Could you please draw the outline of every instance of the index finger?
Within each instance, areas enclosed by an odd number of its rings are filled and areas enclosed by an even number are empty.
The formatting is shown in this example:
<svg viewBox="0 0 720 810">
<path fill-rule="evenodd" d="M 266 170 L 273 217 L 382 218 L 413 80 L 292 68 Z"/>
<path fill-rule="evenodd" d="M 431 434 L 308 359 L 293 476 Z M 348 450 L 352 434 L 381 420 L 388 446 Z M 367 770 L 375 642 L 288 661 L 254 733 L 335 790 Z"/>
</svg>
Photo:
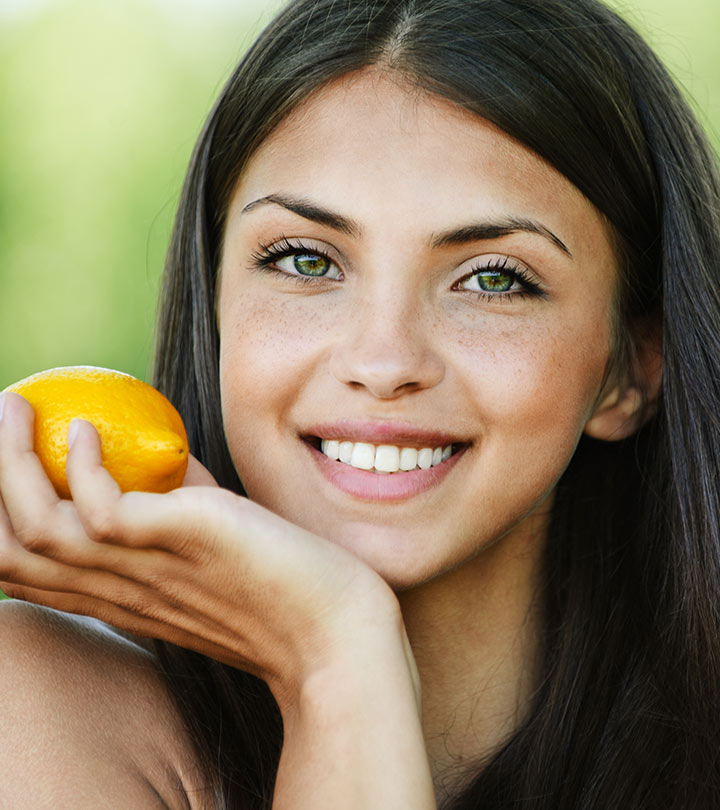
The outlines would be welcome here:
<svg viewBox="0 0 720 810">
<path fill-rule="evenodd" d="M 34 450 L 34 429 L 35 413 L 30 403 L 18 394 L 6 392 L 0 395 L 0 491 L 11 518 L 14 514 L 23 513 L 30 509 L 45 509 L 56 505 L 60 500 L 39 459 Z"/>
</svg>

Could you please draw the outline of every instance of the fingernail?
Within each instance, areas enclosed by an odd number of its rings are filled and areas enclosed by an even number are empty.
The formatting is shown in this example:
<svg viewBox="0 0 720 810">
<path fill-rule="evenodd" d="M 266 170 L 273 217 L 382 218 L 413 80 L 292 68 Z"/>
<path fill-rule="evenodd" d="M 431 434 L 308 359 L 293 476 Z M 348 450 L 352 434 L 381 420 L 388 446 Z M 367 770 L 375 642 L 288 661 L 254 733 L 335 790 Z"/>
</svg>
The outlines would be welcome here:
<svg viewBox="0 0 720 810">
<path fill-rule="evenodd" d="M 6 398 L 6 394 L 4 393 L 0 393 L 0 420 L 2 420 L 3 411 Z"/>
<path fill-rule="evenodd" d="M 71 448 L 77 436 L 78 432 L 80 428 L 80 421 L 77 419 L 72 419 L 69 425 L 68 432 L 68 449 Z"/>
</svg>

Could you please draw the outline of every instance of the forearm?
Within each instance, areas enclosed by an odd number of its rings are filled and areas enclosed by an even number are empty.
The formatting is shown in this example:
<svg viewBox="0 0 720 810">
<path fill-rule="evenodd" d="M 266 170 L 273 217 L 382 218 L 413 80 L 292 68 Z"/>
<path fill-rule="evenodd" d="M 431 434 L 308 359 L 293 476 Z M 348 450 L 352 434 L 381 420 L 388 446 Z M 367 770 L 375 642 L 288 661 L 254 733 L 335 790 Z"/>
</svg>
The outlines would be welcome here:
<svg viewBox="0 0 720 810">
<path fill-rule="evenodd" d="M 294 704 L 284 710 L 285 740 L 277 779 L 273 810 L 367 810 L 371 808 L 403 808 L 407 810 L 434 810 L 436 804 L 423 735 L 416 673 L 404 634 L 392 633 L 353 648 L 347 656 L 334 661 L 312 675 L 303 685 Z"/>
</svg>

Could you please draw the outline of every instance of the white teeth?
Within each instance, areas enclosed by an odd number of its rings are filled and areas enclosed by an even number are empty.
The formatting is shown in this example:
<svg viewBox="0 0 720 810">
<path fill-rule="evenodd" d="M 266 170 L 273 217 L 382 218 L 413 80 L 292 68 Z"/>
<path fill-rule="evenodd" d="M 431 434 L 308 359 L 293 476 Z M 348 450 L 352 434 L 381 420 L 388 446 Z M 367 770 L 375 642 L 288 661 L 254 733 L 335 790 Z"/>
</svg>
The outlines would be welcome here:
<svg viewBox="0 0 720 810">
<path fill-rule="evenodd" d="M 397 472 L 400 468 L 400 449 L 395 446 L 383 445 L 377 447 L 375 451 L 374 466 L 375 470 L 379 472 Z"/>
<path fill-rule="evenodd" d="M 323 440 L 322 447 L 324 454 L 333 460 L 339 460 L 339 442 L 334 440 Z"/>
<path fill-rule="evenodd" d="M 418 453 L 418 465 L 422 470 L 428 469 L 432 466 L 433 456 L 433 450 L 430 448 L 422 448 Z"/>
<path fill-rule="evenodd" d="M 383 474 L 420 469 L 425 470 L 437 465 L 448 459 L 452 454 L 452 445 L 441 447 L 420 449 L 387 445 L 375 446 L 369 443 L 329 440 L 322 439 L 321 444 L 321 451 L 332 460 L 337 460 L 363 470 L 371 470 Z"/>
<path fill-rule="evenodd" d="M 375 459 L 375 449 L 373 445 L 358 442 L 354 444 L 349 465 L 360 469 L 369 470 L 373 468 Z"/>
<path fill-rule="evenodd" d="M 400 452 L 400 462 L 399 464 L 400 470 L 407 471 L 413 470 L 417 467 L 418 453 L 417 449 L 413 448 L 402 448 Z"/>
</svg>

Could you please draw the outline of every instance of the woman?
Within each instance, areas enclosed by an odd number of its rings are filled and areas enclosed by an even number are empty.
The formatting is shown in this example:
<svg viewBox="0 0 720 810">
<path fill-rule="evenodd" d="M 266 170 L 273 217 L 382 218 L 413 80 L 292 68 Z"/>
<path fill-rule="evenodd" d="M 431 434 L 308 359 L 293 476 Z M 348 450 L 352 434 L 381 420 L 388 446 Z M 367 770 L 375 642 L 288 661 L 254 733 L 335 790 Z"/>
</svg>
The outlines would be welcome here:
<svg viewBox="0 0 720 810">
<path fill-rule="evenodd" d="M 220 96 L 193 154 L 170 251 L 158 337 L 156 379 L 184 416 L 196 462 L 182 490 L 163 496 L 119 492 L 101 466 L 97 436 L 87 423 L 75 422 L 68 470 L 74 501 L 58 502 L 31 451 L 31 410 L 19 397 L 5 397 L 0 428 L 2 578 L 10 595 L 105 621 L 131 634 L 126 639 L 60 614 L 14 604 L 2 607 L 5 693 L 4 728 L 15 729 L 13 750 L 3 752 L 4 800 L 41 808 L 72 797 L 72 806 L 185 807 L 705 808 L 720 805 L 716 758 L 718 703 L 718 309 L 720 190 L 713 154 L 676 88 L 638 35 L 595 0 L 398 0 L 393 2 L 303 0 L 290 4 L 257 40 Z M 32 732 L 44 718 L 48 741 Z M 152 653 L 136 637 L 157 638 Z"/>
</svg>

